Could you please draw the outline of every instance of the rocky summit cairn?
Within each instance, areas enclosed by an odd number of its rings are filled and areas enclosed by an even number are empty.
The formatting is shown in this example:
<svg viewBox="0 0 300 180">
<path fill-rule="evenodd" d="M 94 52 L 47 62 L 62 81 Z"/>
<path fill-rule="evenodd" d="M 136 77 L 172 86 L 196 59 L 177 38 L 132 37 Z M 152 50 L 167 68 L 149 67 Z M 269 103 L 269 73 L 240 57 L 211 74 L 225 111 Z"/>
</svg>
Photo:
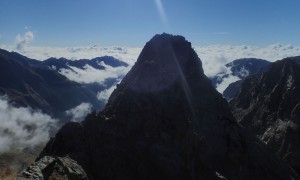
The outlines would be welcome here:
<svg viewBox="0 0 300 180">
<path fill-rule="evenodd" d="M 262 179 L 288 179 L 297 178 L 287 165 L 270 152 L 260 141 L 246 134 L 233 117 L 225 99 L 217 92 L 203 72 L 202 65 L 200 60 L 188 41 L 184 37 L 162 34 L 153 37 L 144 47 L 136 63 L 112 94 L 104 110 L 98 113 L 92 113 L 81 123 L 68 123 L 50 140 L 38 159 L 42 159 L 46 156 L 55 157 L 63 157 L 68 156 L 78 163 L 85 171 L 89 179 L 142 179 L 146 180 L 159 179 L 189 179 L 193 180 L 202 179 L 229 179 L 233 180 Z"/>
</svg>

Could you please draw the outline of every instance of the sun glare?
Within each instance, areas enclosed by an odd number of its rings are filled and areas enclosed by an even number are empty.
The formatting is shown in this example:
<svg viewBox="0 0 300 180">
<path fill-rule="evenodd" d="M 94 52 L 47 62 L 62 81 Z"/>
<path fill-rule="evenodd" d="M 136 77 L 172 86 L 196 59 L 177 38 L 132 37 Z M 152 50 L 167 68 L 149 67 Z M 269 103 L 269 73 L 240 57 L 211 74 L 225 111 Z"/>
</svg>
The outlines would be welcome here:
<svg viewBox="0 0 300 180">
<path fill-rule="evenodd" d="M 167 17 L 165 13 L 164 6 L 163 8 L 162 0 L 155 0 L 156 6 L 160 16 L 162 22 L 165 28 L 168 30 L 168 22 Z"/>
</svg>

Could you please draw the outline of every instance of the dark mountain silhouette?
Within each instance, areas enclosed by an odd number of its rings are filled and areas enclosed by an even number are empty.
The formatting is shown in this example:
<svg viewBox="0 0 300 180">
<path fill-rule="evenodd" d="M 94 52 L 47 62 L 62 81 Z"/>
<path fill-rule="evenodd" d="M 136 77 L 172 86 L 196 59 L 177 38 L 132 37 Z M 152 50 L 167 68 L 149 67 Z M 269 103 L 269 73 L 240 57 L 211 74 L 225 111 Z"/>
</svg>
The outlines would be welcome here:
<svg viewBox="0 0 300 180">
<path fill-rule="evenodd" d="M 117 80 L 113 78 L 108 80 L 102 85 L 96 83 L 92 84 L 80 84 L 69 80 L 64 76 L 58 73 L 59 68 L 69 68 L 68 64 L 78 68 L 82 68 L 86 65 L 90 65 L 97 69 L 104 69 L 104 67 L 99 64 L 102 62 L 113 67 L 124 66 L 128 65 L 112 57 L 105 56 L 93 59 L 91 61 L 87 60 L 72 61 L 64 59 L 49 59 L 45 61 L 39 61 L 32 59 L 26 57 L 14 52 L 9 52 L 4 50 L 0 50 L 0 94 L 8 96 L 10 101 L 14 103 L 17 106 L 31 107 L 35 109 L 40 109 L 44 112 L 54 117 L 66 120 L 65 111 L 78 105 L 84 102 L 92 103 L 94 109 L 102 109 L 106 103 L 97 100 L 97 93 L 112 86 Z M 52 69 L 52 65 L 56 67 L 56 71 Z"/>
<path fill-rule="evenodd" d="M 38 159 L 37 163 L 23 173 L 23 177 L 31 178 L 35 176 L 47 178 L 58 172 L 63 176 L 71 177 L 70 172 L 82 172 L 81 167 L 90 179 L 205 179 L 287 179 L 298 178 L 287 166 L 267 149 L 265 145 L 255 138 L 246 134 L 244 129 L 239 126 L 233 117 L 226 101 L 214 88 L 208 78 L 204 75 L 201 62 L 191 45 L 184 37 L 163 34 L 154 36 L 145 46 L 135 64 L 116 89 L 111 96 L 108 103 L 102 112 L 89 114 L 82 123 L 68 123 L 50 140 Z M 66 163 L 53 163 L 53 159 L 62 158 L 72 159 L 74 170 Z M 76 177 L 80 179 L 87 179 L 84 173 L 79 173 Z"/>
<path fill-rule="evenodd" d="M 248 78 L 243 82 L 239 93 L 230 103 L 234 115 L 241 125 L 242 125 L 255 135 L 259 137 L 270 147 L 277 152 L 277 154 L 292 166 L 300 174 L 300 132 L 299 128 L 300 118 L 300 66 L 297 62 L 300 58 L 300 57 L 294 57 L 292 58 L 287 58 L 273 63 L 269 70 L 261 75 Z"/>
</svg>

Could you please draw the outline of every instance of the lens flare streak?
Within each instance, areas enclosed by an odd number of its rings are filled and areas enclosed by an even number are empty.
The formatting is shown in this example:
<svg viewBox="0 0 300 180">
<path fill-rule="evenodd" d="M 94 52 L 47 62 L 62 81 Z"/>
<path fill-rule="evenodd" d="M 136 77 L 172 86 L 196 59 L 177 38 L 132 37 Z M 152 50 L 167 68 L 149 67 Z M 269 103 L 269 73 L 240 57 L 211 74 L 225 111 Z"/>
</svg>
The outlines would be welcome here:
<svg viewBox="0 0 300 180">
<path fill-rule="evenodd" d="M 161 0 L 155 0 L 156 6 L 160 16 L 162 22 L 165 28 L 168 28 L 168 22 L 166 14 Z"/>
</svg>

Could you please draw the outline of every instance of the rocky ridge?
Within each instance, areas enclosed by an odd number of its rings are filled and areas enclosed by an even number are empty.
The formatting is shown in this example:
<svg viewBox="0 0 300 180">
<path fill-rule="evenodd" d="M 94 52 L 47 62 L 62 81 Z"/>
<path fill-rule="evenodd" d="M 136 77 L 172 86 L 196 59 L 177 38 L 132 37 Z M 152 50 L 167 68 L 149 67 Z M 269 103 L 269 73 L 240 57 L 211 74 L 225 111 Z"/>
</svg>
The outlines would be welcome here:
<svg viewBox="0 0 300 180">
<path fill-rule="evenodd" d="M 240 124 L 245 127 L 248 131 L 257 136 L 271 148 L 283 159 L 287 162 L 300 174 L 300 144 L 299 140 L 300 136 L 299 126 L 300 114 L 300 65 L 296 63 L 299 57 L 294 57 L 292 58 L 287 58 L 273 63 L 269 70 L 258 76 L 256 76 L 245 79 L 237 96 L 231 101 L 230 105 L 234 115 Z"/>
</svg>

